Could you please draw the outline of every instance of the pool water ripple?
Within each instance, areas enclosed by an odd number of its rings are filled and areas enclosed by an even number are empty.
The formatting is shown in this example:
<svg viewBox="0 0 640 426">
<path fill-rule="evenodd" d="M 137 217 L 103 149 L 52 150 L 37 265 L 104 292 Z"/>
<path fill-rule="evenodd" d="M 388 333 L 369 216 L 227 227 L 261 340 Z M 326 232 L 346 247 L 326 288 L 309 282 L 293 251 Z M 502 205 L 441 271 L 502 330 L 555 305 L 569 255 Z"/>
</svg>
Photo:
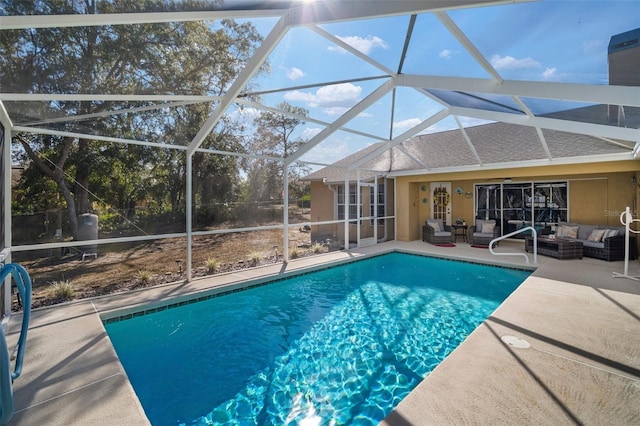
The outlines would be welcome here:
<svg viewBox="0 0 640 426">
<path fill-rule="evenodd" d="M 287 425 L 377 424 L 523 281 L 528 272 L 397 254 L 391 254 L 283 281 L 227 296 L 106 325 L 110 337 L 150 420 L 153 425 Z"/>
</svg>

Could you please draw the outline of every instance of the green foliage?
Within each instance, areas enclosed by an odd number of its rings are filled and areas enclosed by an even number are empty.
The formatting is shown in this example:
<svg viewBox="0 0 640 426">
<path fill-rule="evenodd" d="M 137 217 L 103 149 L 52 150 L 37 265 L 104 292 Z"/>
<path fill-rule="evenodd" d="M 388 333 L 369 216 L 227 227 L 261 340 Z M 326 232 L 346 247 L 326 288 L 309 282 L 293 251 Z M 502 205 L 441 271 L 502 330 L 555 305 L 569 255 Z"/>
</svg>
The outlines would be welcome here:
<svg viewBox="0 0 640 426">
<path fill-rule="evenodd" d="M 264 111 L 256 118 L 254 123 L 258 128 L 250 144 L 251 150 L 270 157 L 279 157 L 284 158 L 288 157 L 304 144 L 306 140 L 293 140 L 292 135 L 296 128 L 306 123 L 301 117 L 308 116 L 308 111 L 303 108 L 293 106 L 284 102 L 276 107 L 287 114 L 282 114 L 269 111 Z M 249 189 L 248 195 L 251 200 L 261 201 L 278 199 L 282 199 L 282 191 L 284 180 L 284 168 L 282 162 L 262 158 L 249 160 L 247 165 Z M 295 163 L 289 166 L 289 183 L 290 197 L 295 198 L 301 196 L 299 189 L 300 184 L 299 177 L 309 171 L 308 167 Z"/>
<path fill-rule="evenodd" d="M 297 203 L 299 208 L 310 208 L 311 206 L 311 195 L 309 194 L 305 194 L 298 198 Z"/>
<path fill-rule="evenodd" d="M 4 92 L 35 93 L 149 93 L 180 93 L 192 95 L 222 95 L 243 69 L 261 41 L 261 37 L 251 23 L 220 20 L 213 26 L 205 22 L 175 22 L 139 25 L 112 25 L 14 30 L 0 31 L 0 84 Z M 24 180 L 13 202 L 14 212 L 35 212 L 59 207 L 67 209 L 72 233 L 76 236 L 78 214 L 100 208 L 102 217 L 100 223 L 106 230 L 126 229 L 137 222 L 152 221 L 149 216 L 169 213 L 175 217 L 185 216 L 186 156 L 184 151 L 46 135 L 18 134 L 13 139 L 16 161 L 25 166 Z M 104 115 L 91 121 L 89 133 L 165 144 L 186 146 L 193 140 L 211 112 L 212 104 L 201 103 Z M 192 0 L 157 2 L 129 0 L 91 2 L 50 0 L 30 1 L 0 0 L 0 9 L 7 15 L 66 15 L 164 10 L 196 10 L 211 9 L 213 3 Z M 240 173 L 238 161 L 232 157 L 199 153 L 193 157 L 194 201 L 225 203 L 236 196 Z M 63 101 L 16 105 L 15 111 L 26 116 L 56 116 L 98 115 L 111 110 L 126 110 L 150 106 L 152 102 L 98 101 Z M 240 126 L 223 118 L 201 147 L 243 153 Z M 206 208 L 203 214 L 206 221 L 224 219 L 226 211 Z M 82 131 L 87 122 L 55 125 L 59 130 Z M 142 215 L 136 209 L 140 206 L 147 207 Z M 113 215 L 116 210 L 121 219 Z"/>
</svg>

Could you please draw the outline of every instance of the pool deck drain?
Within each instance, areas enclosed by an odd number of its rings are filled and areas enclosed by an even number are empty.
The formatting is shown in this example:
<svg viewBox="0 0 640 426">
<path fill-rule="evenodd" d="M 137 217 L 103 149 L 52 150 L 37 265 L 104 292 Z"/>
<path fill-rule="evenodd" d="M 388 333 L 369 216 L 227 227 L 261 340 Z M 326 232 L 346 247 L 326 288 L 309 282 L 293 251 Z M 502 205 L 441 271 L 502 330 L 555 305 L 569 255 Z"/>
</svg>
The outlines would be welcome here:
<svg viewBox="0 0 640 426">
<path fill-rule="evenodd" d="M 606 262 L 595 259 L 561 260 L 538 256 L 538 269 L 383 421 L 383 425 L 500 424 L 597 424 L 640 425 L 640 285 L 635 281 L 611 277 L 613 272 L 622 271 L 623 262 Z M 132 312 L 174 298 L 187 299 L 200 292 L 236 285 L 245 280 L 281 274 L 281 264 L 196 281 L 158 287 L 34 310 L 30 327 L 23 373 L 15 383 L 15 414 L 9 425 L 145 425 L 149 424 L 102 326 L 101 314 L 128 309 Z M 368 254 L 397 249 L 412 252 L 525 266 L 523 258 L 494 258 L 486 251 L 459 244 L 454 248 L 443 248 L 417 241 L 385 243 L 377 246 L 294 260 L 286 267 L 288 271 L 348 260 Z M 10 345 L 14 345 L 22 316 L 13 314 L 7 325 Z M 527 341 L 531 348 L 524 350 L 503 341 L 502 336 L 513 336 Z M 498 251 L 522 252 L 522 242 L 503 242 Z M 632 261 L 630 274 L 639 275 L 640 265 Z"/>
<path fill-rule="evenodd" d="M 506 344 L 513 347 L 521 349 L 527 349 L 531 347 L 530 343 L 526 340 L 516 336 L 509 335 L 501 336 L 501 340 Z"/>
</svg>

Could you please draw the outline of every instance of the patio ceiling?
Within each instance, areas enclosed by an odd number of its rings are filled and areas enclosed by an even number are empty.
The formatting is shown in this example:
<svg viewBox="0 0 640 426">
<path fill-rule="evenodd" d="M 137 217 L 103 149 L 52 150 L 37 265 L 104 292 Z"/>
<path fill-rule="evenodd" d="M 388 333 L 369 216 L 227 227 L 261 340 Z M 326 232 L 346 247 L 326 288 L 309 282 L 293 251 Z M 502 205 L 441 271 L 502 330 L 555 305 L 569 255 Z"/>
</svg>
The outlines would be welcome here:
<svg viewBox="0 0 640 426">
<path fill-rule="evenodd" d="M 600 79 L 560 78 L 556 81 L 533 80 L 515 70 L 502 71 L 486 47 L 479 47 L 481 37 L 467 24 L 478 11 L 477 20 L 486 19 L 486 13 L 530 4 L 524 1 L 444 0 L 438 1 L 227 1 L 203 11 L 104 14 L 90 15 L 0 16 L 1 31 L 36 28 L 73 27 L 195 21 L 213 22 L 229 18 L 258 22 L 264 30 L 264 41 L 232 84 L 220 95 L 189 93 L 177 88 L 169 94 L 77 93 L 18 93 L 5 90 L 12 84 L 0 81 L 0 118 L 11 131 L 71 136 L 80 138 L 165 147 L 193 153 L 200 150 L 203 141 L 224 116 L 243 108 L 275 112 L 281 99 L 303 106 L 322 104 L 321 93 L 358 88 L 358 95 L 344 102 L 328 103 L 305 117 L 307 142 L 296 152 L 283 159 L 286 165 L 298 162 L 321 166 L 346 158 L 340 165 L 348 169 L 380 168 L 380 172 L 421 173 L 514 167 L 529 165 L 628 160 L 636 158 L 640 147 L 640 87 L 610 85 Z M 193 139 L 181 144 L 168 141 L 132 140 L 115 134 L 93 135 L 91 121 L 117 114 L 156 110 L 197 103 L 209 103 L 211 107 L 208 119 Z M 323 51 L 312 52 L 292 69 L 327 68 L 321 78 L 301 84 L 278 85 L 278 81 L 255 77 L 258 70 L 267 60 L 276 66 L 299 34 L 330 46 Z M 421 47 L 445 35 L 474 66 L 468 68 L 429 68 L 429 62 L 420 62 Z M 85 116 L 58 116 L 50 109 L 28 107 L 63 101 L 130 101 L 131 108 Z M 500 144 L 518 143 L 509 139 L 522 125 L 537 145 L 530 150 L 518 150 L 523 156 L 508 156 L 498 160 L 493 153 L 501 147 L 484 139 L 487 133 L 472 130 L 475 125 L 505 123 L 492 129 L 501 134 Z M 394 61 L 386 61 L 356 43 L 393 23 L 398 41 L 386 43 L 386 50 L 395 49 Z M 452 155 L 433 147 L 459 146 L 465 152 L 454 161 L 432 160 L 439 155 Z M 315 54 L 329 51 L 343 56 L 308 65 Z M 357 26 L 360 39 L 343 35 L 350 24 Z M 430 38 L 426 28 L 436 26 L 441 30 Z M 394 170 L 387 158 L 393 158 L 403 166 Z M 347 157 L 366 147 L 370 149 L 357 157 Z M 617 119 L 611 120 L 611 105 L 616 107 L 617 114 Z M 621 31 L 612 24 L 609 37 Z M 380 104 L 386 109 L 386 116 L 380 117 Z M 438 139 L 427 136 L 443 130 Z M 496 29 L 496 38 L 506 37 Z M 586 135 L 585 140 L 568 135 Z M 65 130 L 60 130 L 59 123 L 66 123 Z M 433 146 L 415 148 L 422 143 Z M 333 150 L 334 158 L 325 154 Z"/>
</svg>

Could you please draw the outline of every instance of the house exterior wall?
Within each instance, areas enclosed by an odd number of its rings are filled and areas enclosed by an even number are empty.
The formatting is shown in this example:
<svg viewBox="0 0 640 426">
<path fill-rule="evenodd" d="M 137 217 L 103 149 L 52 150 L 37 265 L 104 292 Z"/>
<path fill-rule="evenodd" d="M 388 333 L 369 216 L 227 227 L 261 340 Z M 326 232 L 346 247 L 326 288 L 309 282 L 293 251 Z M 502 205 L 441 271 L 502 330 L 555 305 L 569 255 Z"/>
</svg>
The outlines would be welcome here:
<svg viewBox="0 0 640 426">
<path fill-rule="evenodd" d="M 511 178 L 514 182 L 523 181 L 540 181 L 567 180 L 569 184 L 569 212 L 571 221 L 592 224 L 619 225 L 619 214 L 628 206 L 636 206 L 636 213 L 640 211 L 638 201 L 640 194 L 637 183 L 640 178 L 640 162 L 633 160 L 627 161 L 538 167 L 498 170 L 482 170 L 467 172 L 406 176 L 397 177 L 397 239 L 403 241 L 421 240 L 421 227 L 425 220 L 430 217 L 431 200 L 429 194 L 429 183 L 433 181 L 450 181 L 452 185 L 451 205 L 452 209 L 452 221 L 459 217 L 472 224 L 474 216 L 474 184 L 485 183 L 500 183 L 506 178 Z M 454 190 L 459 187 L 463 189 L 463 195 L 456 195 Z M 466 192 L 471 192 L 471 197 L 467 199 Z M 427 190 L 421 191 L 424 186 Z"/>
<path fill-rule="evenodd" d="M 501 183 L 506 178 L 511 178 L 513 182 L 526 181 L 552 181 L 557 180 L 569 182 L 569 221 L 581 223 L 618 226 L 620 213 L 628 206 L 632 209 L 635 218 L 640 218 L 640 161 L 631 160 L 624 161 L 551 166 L 496 170 L 480 170 L 468 172 L 446 173 L 426 175 L 398 176 L 388 187 L 387 198 L 392 205 L 395 191 L 396 205 L 395 215 L 396 233 L 394 236 L 390 227 L 389 239 L 404 241 L 421 240 L 422 224 L 431 214 L 430 182 L 452 182 L 451 202 L 452 212 L 452 221 L 458 218 L 464 219 L 470 225 L 474 223 L 475 204 L 474 184 Z M 311 207 L 312 221 L 334 220 L 334 194 L 329 187 L 321 182 L 312 182 L 311 187 L 312 198 Z M 343 242 L 344 227 L 341 223 L 336 225 L 312 225 L 312 235 L 325 235 Z M 350 240 L 355 241 L 356 229 L 354 225 L 350 229 Z M 455 194 L 457 187 L 462 189 L 462 195 Z M 387 215 L 394 215 L 390 210 Z"/>
<path fill-rule="evenodd" d="M 313 222 L 334 220 L 334 212 L 336 199 L 334 193 L 328 185 L 318 181 L 311 181 L 311 206 L 310 210 L 311 218 Z M 337 237 L 336 233 L 338 225 L 334 224 L 328 225 L 312 225 L 311 228 L 312 241 L 320 241 L 329 238 L 334 239 Z"/>
<path fill-rule="evenodd" d="M 335 206 L 337 199 L 335 193 L 336 185 L 326 184 L 319 181 L 311 181 L 311 220 L 315 222 L 337 220 Z M 328 239 L 342 243 L 344 242 L 344 224 L 340 223 L 339 224 L 311 225 L 311 237 L 312 241 L 324 241 Z M 388 179 L 387 184 L 386 201 L 387 209 L 386 216 L 394 216 L 394 195 L 395 191 L 393 179 Z M 386 225 L 386 239 L 395 239 L 395 222 L 390 220 Z M 350 242 L 356 242 L 357 238 L 357 226 L 354 224 L 349 226 L 349 238 Z M 378 239 L 385 237 L 385 229 L 381 224 L 378 228 Z M 363 224 L 362 232 L 367 233 L 371 228 L 368 222 Z M 368 194 L 364 196 L 368 199 Z"/>
</svg>

